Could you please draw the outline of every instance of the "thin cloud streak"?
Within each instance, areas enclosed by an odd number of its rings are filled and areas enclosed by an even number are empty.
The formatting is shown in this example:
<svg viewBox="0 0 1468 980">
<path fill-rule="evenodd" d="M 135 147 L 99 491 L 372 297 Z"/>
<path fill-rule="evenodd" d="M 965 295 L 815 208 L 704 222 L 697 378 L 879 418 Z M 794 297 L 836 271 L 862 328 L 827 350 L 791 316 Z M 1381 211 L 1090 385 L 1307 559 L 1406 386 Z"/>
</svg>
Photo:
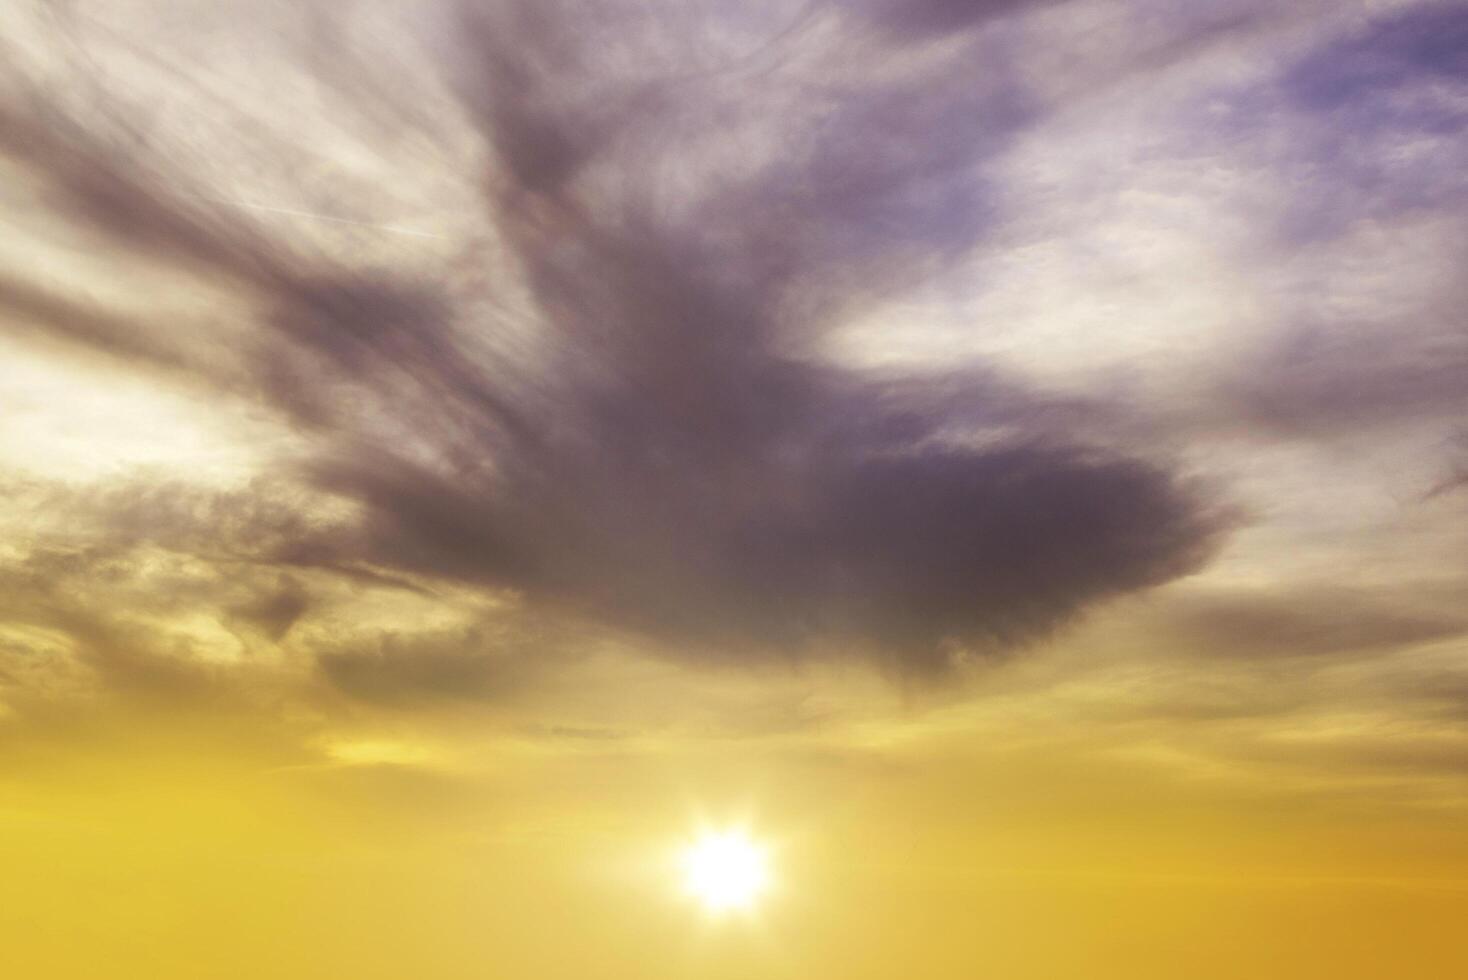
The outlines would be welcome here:
<svg viewBox="0 0 1468 980">
<path fill-rule="evenodd" d="M 279 207 L 225 198 L 209 198 L 216 203 L 227 204 L 245 209 L 335 223 L 415 237 L 437 239 L 446 239 L 447 236 L 396 226 L 348 219 L 319 213 Z"/>
</svg>

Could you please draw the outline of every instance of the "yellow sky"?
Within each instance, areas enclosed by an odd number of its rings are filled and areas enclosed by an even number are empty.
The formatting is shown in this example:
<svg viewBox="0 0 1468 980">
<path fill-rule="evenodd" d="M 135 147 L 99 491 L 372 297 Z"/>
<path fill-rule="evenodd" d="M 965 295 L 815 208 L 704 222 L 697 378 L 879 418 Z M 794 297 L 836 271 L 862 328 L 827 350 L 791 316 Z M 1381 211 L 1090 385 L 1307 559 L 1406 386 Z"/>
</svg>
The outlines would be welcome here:
<svg viewBox="0 0 1468 980">
<path fill-rule="evenodd" d="M 936 735 L 882 750 L 851 749 L 848 738 L 654 739 L 624 748 L 600 744 L 548 749 L 523 739 L 484 737 L 474 774 L 417 761 L 290 765 L 249 726 L 114 719 L 118 727 L 10 750 L 2 801 L 5 915 L 0 926 L 9 968 L 34 976 L 619 976 L 659 977 L 972 975 L 972 970 L 1010 977 L 1313 977 L 1434 976 L 1464 963 L 1456 926 L 1468 903 L 1468 858 L 1457 812 L 1387 805 L 1342 791 L 1303 801 L 1283 783 L 1245 788 L 1068 751 L 1013 747 L 992 754 Z M 713 921 L 679 892 L 673 851 L 702 820 L 741 822 L 773 848 L 777 887 L 751 916 Z"/>
</svg>

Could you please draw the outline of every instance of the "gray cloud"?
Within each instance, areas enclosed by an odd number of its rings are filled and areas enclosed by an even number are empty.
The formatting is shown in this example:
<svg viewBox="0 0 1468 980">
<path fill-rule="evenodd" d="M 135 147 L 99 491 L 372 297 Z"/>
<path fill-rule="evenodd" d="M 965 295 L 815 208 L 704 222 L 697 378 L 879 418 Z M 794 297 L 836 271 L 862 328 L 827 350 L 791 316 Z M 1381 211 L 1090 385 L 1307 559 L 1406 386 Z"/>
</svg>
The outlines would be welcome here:
<svg viewBox="0 0 1468 980">
<path fill-rule="evenodd" d="M 818 355 L 830 328 L 916 281 L 945 271 L 989 235 L 997 209 L 983 169 L 1038 113 L 987 28 L 1026 3 L 877 5 L 842 16 L 828 34 L 785 33 L 770 43 L 794 48 L 753 74 L 697 63 L 695 40 L 617 6 L 588 17 L 563 4 L 452 5 L 441 70 L 465 122 L 479 134 L 483 238 L 436 272 L 417 262 L 371 266 L 276 235 L 220 199 L 208 174 L 150 144 L 146 112 L 121 100 L 84 115 L 39 91 L 8 97 L 0 148 L 45 187 L 54 213 L 127 251 L 233 291 L 259 318 L 241 345 L 209 358 L 182 357 L 159 324 L 137 325 L 93 301 L 20 280 L 0 288 L 0 304 L 55 336 L 270 407 L 309 439 L 305 456 L 279 463 L 282 485 L 350 505 L 354 517 L 327 529 L 246 493 L 180 518 L 196 503 L 143 494 L 108 508 L 115 536 L 203 555 L 245 541 L 259 592 L 228 607 L 278 641 L 309 611 L 309 598 L 281 569 L 344 571 L 389 582 L 449 581 L 522 595 L 530 608 L 648 638 L 670 654 L 695 660 L 844 650 L 910 671 L 938 669 L 957 653 L 998 654 L 1047 634 L 1093 602 L 1186 575 L 1207 561 L 1228 522 L 1206 494 L 1151 455 L 1090 445 L 1053 423 L 1050 400 L 1015 380 L 971 370 L 918 377 L 839 370 Z M 322 653 L 321 670 L 336 687 L 370 700 L 486 692 L 500 681 L 482 651 L 500 638 L 460 636 L 429 644 L 385 639 L 378 648 Z M 333 99 L 371 98 L 362 58 L 314 47 L 314 79 Z M 393 112 L 361 111 L 386 140 L 414 126 L 401 99 Z M 940 33 L 963 42 L 948 54 L 916 53 L 915 41 Z M 867 15 L 891 27 L 879 41 L 852 20 Z M 423 158 L 446 168 L 456 157 L 438 147 Z M 429 135 L 444 123 L 434 114 L 412 132 Z M 267 161 L 279 147 L 268 139 L 252 149 Z"/>
<path fill-rule="evenodd" d="M 1006 17 L 1031 7 L 1060 2 L 1060 0 L 866 0 L 854 6 L 863 11 L 885 30 L 904 38 L 948 35 L 969 30 L 990 20 Z"/>
<path fill-rule="evenodd" d="M 1442 609 L 1443 601 L 1429 602 L 1429 590 L 1421 589 L 1417 594 L 1387 595 L 1381 591 L 1338 587 L 1295 588 L 1286 591 L 1234 590 L 1175 600 L 1164 608 L 1162 638 L 1179 652 L 1274 661 L 1291 657 L 1340 657 L 1357 656 L 1468 635 L 1468 616 Z"/>
</svg>

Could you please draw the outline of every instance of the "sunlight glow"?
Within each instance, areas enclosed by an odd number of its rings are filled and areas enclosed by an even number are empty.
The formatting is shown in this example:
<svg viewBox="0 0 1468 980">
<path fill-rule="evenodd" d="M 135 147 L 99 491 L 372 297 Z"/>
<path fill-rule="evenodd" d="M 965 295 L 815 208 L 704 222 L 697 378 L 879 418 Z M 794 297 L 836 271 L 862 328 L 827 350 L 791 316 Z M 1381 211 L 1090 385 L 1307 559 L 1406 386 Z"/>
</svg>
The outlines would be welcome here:
<svg viewBox="0 0 1468 980">
<path fill-rule="evenodd" d="M 712 912 L 749 908 L 769 885 L 769 865 L 767 851 L 741 832 L 732 831 L 721 833 L 705 833 L 687 847 L 681 858 L 686 890 Z"/>
</svg>

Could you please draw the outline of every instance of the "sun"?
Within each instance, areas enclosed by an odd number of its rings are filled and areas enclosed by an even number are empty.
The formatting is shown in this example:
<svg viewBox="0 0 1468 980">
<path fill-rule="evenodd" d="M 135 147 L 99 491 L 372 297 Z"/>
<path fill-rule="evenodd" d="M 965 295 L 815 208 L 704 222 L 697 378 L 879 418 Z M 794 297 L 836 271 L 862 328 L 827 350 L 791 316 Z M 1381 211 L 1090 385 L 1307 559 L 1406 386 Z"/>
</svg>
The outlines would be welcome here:
<svg viewBox="0 0 1468 980">
<path fill-rule="evenodd" d="M 739 830 L 720 833 L 704 833 L 686 847 L 682 855 L 682 866 L 686 891 L 710 910 L 715 912 L 749 909 L 770 885 L 768 851 Z"/>
</svg>

